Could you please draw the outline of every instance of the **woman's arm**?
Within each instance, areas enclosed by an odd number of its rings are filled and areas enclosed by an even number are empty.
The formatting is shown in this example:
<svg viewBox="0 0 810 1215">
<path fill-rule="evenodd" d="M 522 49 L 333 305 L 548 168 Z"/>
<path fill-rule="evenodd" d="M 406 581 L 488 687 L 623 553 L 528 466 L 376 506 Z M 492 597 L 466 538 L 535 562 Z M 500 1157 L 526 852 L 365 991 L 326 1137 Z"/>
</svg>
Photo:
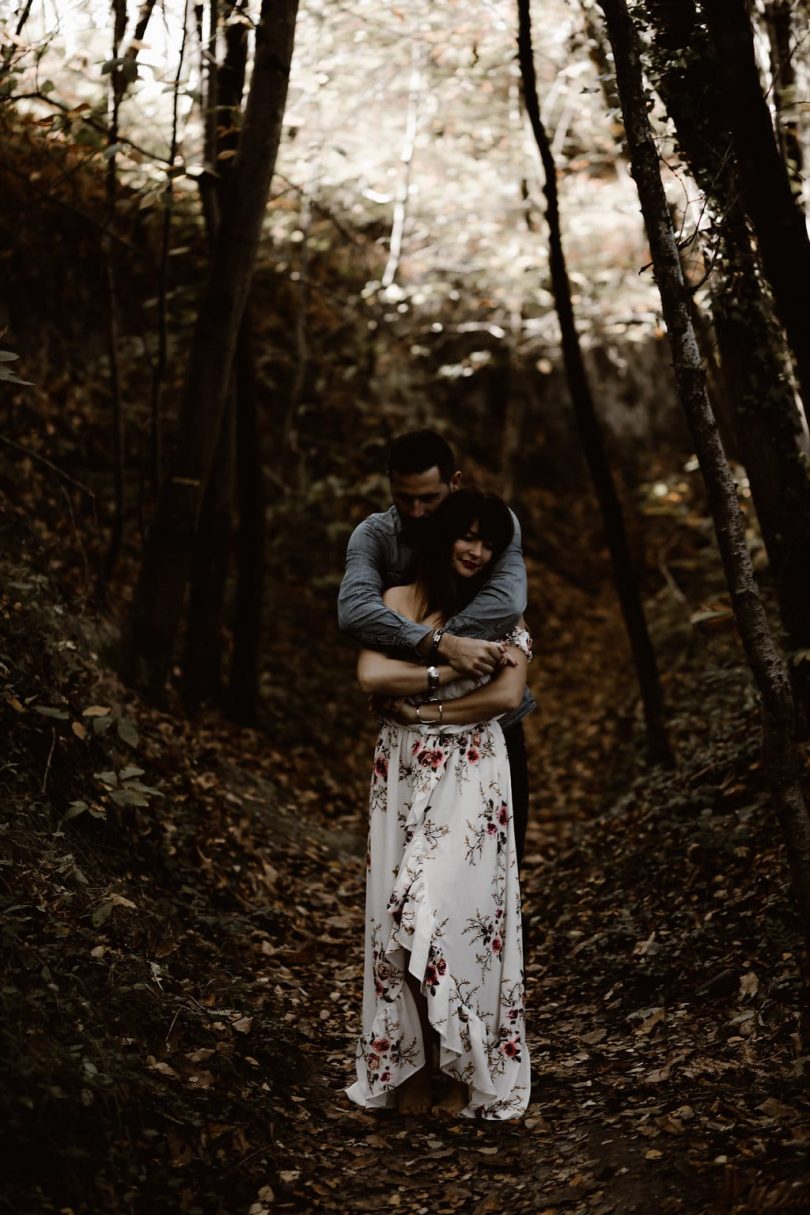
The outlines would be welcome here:
<svg viewBox="0 0 810 1215">
<path fill-rule="evenodd" d="M 442 702 L 441 706 L 431 703 L 419 706 L 419 717 L 415 706 L 403 701 L 391 715 L 403 725 L 426 724 L 438 722 L 449 725 L 465 725 L 489 720 L 520 706 L 526 683 L 527 658 L 524 652 L 516 647 L 506 646 L 505 652 L 509 665 L 503 666 L 489 682 L 480 688 L 455 699 Z"/>
<path fill-rule="evenodd" d="M 371 650 L 363 650 L 359 654 L 357 668 L 357 680 L 362 691 L 374 695 L 384 695 L 398 697 L 428 692 L 427 666 L 402 660 L 392 659 L 377 651 Z M 444 686 L 460 677 L 457 671 L 448 665 L 438 667 L 440 686 Z"/>
<path fill-rule="evenodd" d="M 426 664 L 391 658 L 377 650 L 363 649 L 359 654 L 357 668 L 358 683 L 362 691 L 377 696 L 404 697 L 428 692 Z M 381 598 L 386 609 L 397 612 L 409 621 L 413 621 L 420 611 L 413 586 L 396 586 L 388 589 Z M 438 669 L 440 686 L 445 686 L 460 676 L 452 666 L 444 665 Z M 439 621 L 432 617 L 421 623 L 424 629 L 433 629 Z"/>
</svg>

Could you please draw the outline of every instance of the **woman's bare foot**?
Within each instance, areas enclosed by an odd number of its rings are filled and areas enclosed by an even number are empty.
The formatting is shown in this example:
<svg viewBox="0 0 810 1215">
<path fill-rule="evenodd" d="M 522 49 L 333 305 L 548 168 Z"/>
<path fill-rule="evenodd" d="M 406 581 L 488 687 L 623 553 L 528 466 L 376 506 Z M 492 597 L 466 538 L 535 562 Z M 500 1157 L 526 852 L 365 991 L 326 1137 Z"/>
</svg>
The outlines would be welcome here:
<svg viewBox="0 0 810 1215">
<path fill-rule="evenodd" d="M 434 1110 L 441 1113 L 454 1115 L 459 1113 L 468 1103 L 468 1085 L 456 1079 L 450 1079 L 444 1096 L 432 1106 Z"/>
<path fill-rule="evenodd" d="M 408 1115 L 426 1113 L 431 1109 L 432 1093 L 431 1070 L 429 1066 L 425 1065 L 418 1071 L 412 1074 L 396 1088 L 397 1108 L 399 1113 Z"/>
</svg>

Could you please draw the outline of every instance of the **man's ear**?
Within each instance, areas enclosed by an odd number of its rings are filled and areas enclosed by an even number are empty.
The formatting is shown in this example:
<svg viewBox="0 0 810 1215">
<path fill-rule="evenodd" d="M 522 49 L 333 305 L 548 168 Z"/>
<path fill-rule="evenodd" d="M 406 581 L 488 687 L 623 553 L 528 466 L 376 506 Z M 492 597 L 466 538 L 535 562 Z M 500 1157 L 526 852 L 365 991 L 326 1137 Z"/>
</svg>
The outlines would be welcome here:
<svg viewBox="0 0 810 1215">
<path fill-rule="evenodd" d="M 455 492 L 461 487 L 462 473 L 458 469 L 451 477 L 449 483 L 450 492 Z"/>
</svg>

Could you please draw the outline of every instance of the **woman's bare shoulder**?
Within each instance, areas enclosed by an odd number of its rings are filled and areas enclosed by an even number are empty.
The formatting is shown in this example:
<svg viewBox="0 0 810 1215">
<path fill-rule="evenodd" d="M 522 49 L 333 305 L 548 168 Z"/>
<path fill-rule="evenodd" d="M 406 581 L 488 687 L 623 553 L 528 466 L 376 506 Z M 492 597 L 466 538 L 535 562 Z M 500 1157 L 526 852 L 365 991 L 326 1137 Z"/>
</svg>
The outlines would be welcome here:
<svg viewBox="0 0 810 1215">
<path fill-rule="evenodd" d="M 385 606 L 405 617 L 412 620 L 418 620 L 418 606 L 415 584 L 409 584 L 392 587 L 385 591 L 382 598 Z"/>
</svg>

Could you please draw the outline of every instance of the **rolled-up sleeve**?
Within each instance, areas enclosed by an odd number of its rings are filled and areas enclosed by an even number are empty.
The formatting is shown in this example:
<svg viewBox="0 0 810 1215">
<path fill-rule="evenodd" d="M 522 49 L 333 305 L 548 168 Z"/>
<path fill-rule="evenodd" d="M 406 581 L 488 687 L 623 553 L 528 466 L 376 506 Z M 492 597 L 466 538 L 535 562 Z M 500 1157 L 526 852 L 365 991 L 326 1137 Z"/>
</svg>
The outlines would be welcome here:
<svg viewBox="0 0 810 1215">
<path fill-rule="evenodd" d="M 493 640 L 509 632 L 525 612 L 527 603 L 527 577 L 522 553 L 520 524 L 513 512 L 514 532 L 512 540 L 496 564 L 489 579 L 463 612 L 456 615 L 447 623 L 447 630 L 455 635 L 476 637 L 485 640 Z"/>
<path fill-rule="evenodd" d="M 366 519 L 355 529 L 348 543 L 345 570 L 338 596 L 338 622 L 340 630 L 365 646 L 380 649 L 414 650 L 425 635 L 425 626 L 406 619 L 384 605 L 382 597 L 384 587 L 383 572 L 386 567 L 386 553 L 385 540 L 372 519 Z"/>
</svg>

